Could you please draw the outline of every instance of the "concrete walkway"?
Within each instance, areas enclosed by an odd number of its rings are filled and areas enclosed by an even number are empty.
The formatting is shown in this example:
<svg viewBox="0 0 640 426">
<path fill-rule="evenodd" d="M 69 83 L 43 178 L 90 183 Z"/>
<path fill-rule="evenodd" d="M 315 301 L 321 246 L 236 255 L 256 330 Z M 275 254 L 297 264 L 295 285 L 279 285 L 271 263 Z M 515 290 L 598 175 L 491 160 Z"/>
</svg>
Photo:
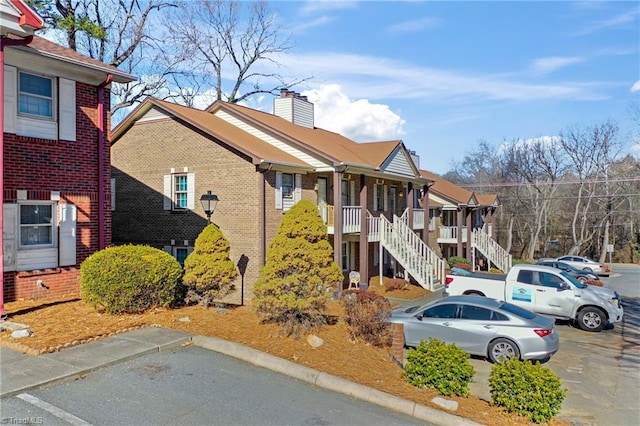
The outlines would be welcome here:
<svg viewBox="0 0 640 426">
<path fill-rule="evenodd" d="M 80 377 L 98 369 L 150 353 L 174 349 L 186 344 L 192 344 L 230 356 L 269 369 L 332 391 L 340 393 L 362 400 L 438 425 L 478 425 L 476 423 L 464 418 L 410 401 L 342 378 L 318 371 L 254 349 L 240 344 L 216 338 L 201 336 L 193 336 L 177 331 L 161 328 L 146 328 L 120 334 L 106 339 L 77 346 L 58 352 L 36 356 L 30 356 L 17 351 L 0 347 L 0 398 L 7 398 L 42 386 Z"/>
</svg>

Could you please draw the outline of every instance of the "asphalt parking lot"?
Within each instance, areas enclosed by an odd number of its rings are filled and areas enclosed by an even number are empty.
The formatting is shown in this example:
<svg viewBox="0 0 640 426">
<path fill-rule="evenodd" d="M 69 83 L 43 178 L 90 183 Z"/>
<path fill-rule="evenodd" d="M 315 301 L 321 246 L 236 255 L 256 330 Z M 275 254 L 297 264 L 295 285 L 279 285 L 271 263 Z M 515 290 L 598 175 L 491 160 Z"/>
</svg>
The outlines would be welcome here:
<svg viewBox="0 0 640 426">
<path fill-rule="evenodd" d="M 567 322 L 558 322 L 556 327 L 560 336 L 561 348 L 545 366 L 551 368 L 561 379 L 568 391 L 559 418 L 579 426 L 596 425 L 627 426 L 640 424 L 640 295 L 640 281 L 638 277 L 639 267 L 631 273 L 616 274 L 604 279 L 605 284 L 623 294 L 622 301 L 625 310 L 623 322 L 598 333 L 587 332 L 574 327 Z M 471 393 L 486 400 L 490 400 L 490 392 L 488 382 L 491 366 L 490 362 L 480 359 L 471 359 L 472 364 L 476 370 L 474 381 L 470 386 Z"/>
</svg>

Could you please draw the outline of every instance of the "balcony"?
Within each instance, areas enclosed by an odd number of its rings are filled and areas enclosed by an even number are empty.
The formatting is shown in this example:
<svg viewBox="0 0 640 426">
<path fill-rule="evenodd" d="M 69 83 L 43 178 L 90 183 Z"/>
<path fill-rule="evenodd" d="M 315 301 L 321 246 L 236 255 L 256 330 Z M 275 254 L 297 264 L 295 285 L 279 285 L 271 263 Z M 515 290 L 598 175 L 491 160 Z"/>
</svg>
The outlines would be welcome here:
<svg viewBox="0 0 640 426">
<path fill-rule="evenodd" d="M 342 208 L 343 214 L 342 216 L 343 234 L 351 234 L 361 232 L 361 222 L 362 206 L 346 206 Z M 335 209 L 333 205 L 325 205 L 323 206 L 318 206 L 321 216 L 328 229 L 328 234 L 334 234 L 334 213 Z M 377 218 L 368 214 L 369 241 L 377 241 L 378 227 Z M 424 229 L 424 218 L 425 212 L 421 209 L 414 209 L 413 222 L 413 230 Z M 408 216 L 406 209 L 402 217 L 406 222 Z"/>
<path fill-rule="evenodd" d="M 459 228 L 456 226 L 440 226 L 438 231 L 438 235 L 437 242 L 445 244 L 456 244 L 458 241 L 458 235 L 459 229 L 461 233 L 462 243 L 466 243 L 468 235 L 467 234 L 467 227 L 465 226 Z"/>
</svg>

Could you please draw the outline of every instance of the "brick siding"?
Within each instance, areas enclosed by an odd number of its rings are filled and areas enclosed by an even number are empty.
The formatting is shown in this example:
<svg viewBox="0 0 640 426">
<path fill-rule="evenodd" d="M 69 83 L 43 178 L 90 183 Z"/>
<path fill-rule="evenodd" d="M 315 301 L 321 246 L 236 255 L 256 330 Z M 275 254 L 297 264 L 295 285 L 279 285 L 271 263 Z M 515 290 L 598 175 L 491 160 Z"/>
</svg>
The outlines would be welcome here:
<svg viewBox="0 0 640 426">
<path fill-rule="evenodd" d="M 97 86 L 76 82 L 76 141 L 52 140 L 18 136 L 13 134 L 4 133 L 4 203 L 15 203 L 17 190 L 27 190 L 29 200 L 49 200 L 51 191 L 60 191 L 60 203 L 71 203 L 77 205 L 76 254 L 76 266 L 33 271 L 5 272 L 3 278 L 5 303 L 22 298 L 39 298 L 79 294 L 79 267 L 83 260 L 99 249 L 98 216 L 98 181 Z M 105 205 L 104 213 L 105 240 L 108 244 L 111 237 L 109 143 L 105 133 L 104 153 L 105 165 L 104 171 Z M 105 94 L 105 111 L 109 111 L 109 90 Z M 105 116 L 104 128 L 109 129 L 109 118 Z M 35 284 L 40 279 L 46 287 L 40 287 Z"/>
</svg>

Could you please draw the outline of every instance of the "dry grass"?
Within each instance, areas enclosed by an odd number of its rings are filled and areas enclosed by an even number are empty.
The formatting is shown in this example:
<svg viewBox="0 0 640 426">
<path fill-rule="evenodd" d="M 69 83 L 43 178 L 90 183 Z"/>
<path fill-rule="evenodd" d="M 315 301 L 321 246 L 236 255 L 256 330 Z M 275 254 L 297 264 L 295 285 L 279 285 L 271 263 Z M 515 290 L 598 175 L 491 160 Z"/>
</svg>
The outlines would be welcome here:
<svg viewBox="0 0 640 426">
<path fill-rule="evenodd" d="M 67 347 L 100 339 L 120 332 L 147 326 L 160 326 L 195 335 L 213 336 L 237 342 L 309 367 L 342 377 L 429 406 L 436 407 L 429 401 L 439 394 L 427 389 L 418 389 L 403 380 L 402 371 L 391 359 L 388 350 L 374 347 L 361 342 L 351 341 L 344 323 L 339 320 L 343 310 L 338 302 L 331 302 L 329 313 L 336 321 L 313 332 L 325 341 L 317 350 L 310 347 L 304 338 L 298 339 L 279 337 L 275 326 L 261 324 L 249 307 L 238 307 L 221 309 L 192 306 L 175 309 L 154 309 L 141 315 L 110 315 L 97 312 L 78 298 L 63 298 L 55 300 L 25 300 L 4 304 L 11 321 L 27 324 L 34 334 L 29 338 L 13 339 L 8 331 L 0 333 L 0 345 L 24 351 L 33 355 L 60 350 Z M 478 398 L 472 396 L 467 398 L 452 397 L 460 404 L 456 414 L 489 425 L 530 425 L 525 419 L 510 415 Z M 414 285 L 402 290 L 396 290 L 386 296 L 413 298 L 424 296 L 426 291 Z M 375 281 L 370 288 L 375 292 L 387 293 Z M 566 423 L 554 420 L 551 425 L 562 425 Z"/>
</svg>

